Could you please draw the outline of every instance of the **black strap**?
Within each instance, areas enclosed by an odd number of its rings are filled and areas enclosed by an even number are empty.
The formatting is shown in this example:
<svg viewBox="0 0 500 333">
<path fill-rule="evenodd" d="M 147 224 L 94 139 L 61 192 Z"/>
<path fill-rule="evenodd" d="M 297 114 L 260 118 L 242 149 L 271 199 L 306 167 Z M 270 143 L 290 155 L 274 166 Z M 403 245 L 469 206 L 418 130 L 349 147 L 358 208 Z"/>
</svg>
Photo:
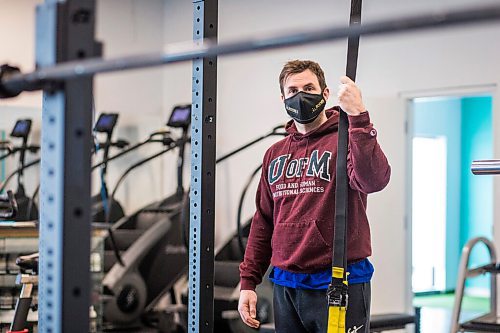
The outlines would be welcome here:
<svg viewBox="0 0 500 333">
<path fill-rule="evenodd" d="M 346 245 L 348 210 L 348 189 L 349 185 L 348 181 L 347 168 L 348 144 L 349 146 L 348 131 L 349 124 L 347 114 L 341 110 L 340 114 L 338 136 L 338 148 L 336 166 L 336 192 L 335 215 L 333 255 L 332 267 L 344 267 L 344 274 L 346 274 L 347 264 Z M 357 64 L 359 44 L 359 36 L 348 38 L 348 45 L 346 75 L 354 81 L 356 77 Z M 361 14 L 362 0 L 351 0 L 350 25 L 360 24 L 361 20 Z"/>
</svg>

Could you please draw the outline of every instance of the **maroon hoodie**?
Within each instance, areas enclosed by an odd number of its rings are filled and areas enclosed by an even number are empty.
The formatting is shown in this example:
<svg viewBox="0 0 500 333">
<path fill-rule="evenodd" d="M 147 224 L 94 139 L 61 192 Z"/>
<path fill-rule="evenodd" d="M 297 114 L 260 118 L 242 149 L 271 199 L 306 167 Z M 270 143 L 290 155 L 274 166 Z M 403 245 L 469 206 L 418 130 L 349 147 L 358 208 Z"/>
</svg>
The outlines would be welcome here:
<svg viewBox="0 0 500 333">
<path fill-rule="evenodd" d="M 269 148 L 264 156 L 262 173 L 256 196 L 256 210 L 252 223 L 244 260 L 240 266 L 241 290 L 253 290 L 260 283 L 270 263 L 274 266 L 286 271 L 298 273 L 312 273 L 331 268 L 335 198 L 335 170 L 337 151 L 338 123 L 339 115 L 337 107 L 326 111 L 328 120 L 318 128 L 305 134 L 298 133 L 293 120 L 287 124 L 286 129 L 289 135 Z M 370 121 L 369 114 L 366 112 L 358 116 L 349 116 L 349 138 L 350 142 L 348 159 L 349 195 L 347 254 L 348 263 L 356 262 L 371 255 L 370 230 L 366 213 L 367 194 L 382 190 L 389 183 L 390 173 L 390 166 L 377 141 L 377 133 Z"/>
</svg>

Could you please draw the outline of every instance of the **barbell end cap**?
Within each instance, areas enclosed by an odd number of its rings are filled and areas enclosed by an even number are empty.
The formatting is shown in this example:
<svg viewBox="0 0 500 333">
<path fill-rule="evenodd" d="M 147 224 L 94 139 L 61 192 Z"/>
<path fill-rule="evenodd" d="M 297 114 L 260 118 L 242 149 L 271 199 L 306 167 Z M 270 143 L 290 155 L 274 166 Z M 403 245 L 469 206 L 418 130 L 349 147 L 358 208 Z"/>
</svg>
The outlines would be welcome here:
<svg viewBox="0 0 500 333">
<path fill-rule="evenodd" d="M 13 91 L 6 88 L 4 84 L 4 81 L 10 77 L 21 73 L 20 68 L 8 65 L 9 64 L 4 64 L 0 66 L 0 98 L 3 99 L 8 98 L 12 98 L 17 96 L 22 92 L 20 91 Z"/>
</svg>

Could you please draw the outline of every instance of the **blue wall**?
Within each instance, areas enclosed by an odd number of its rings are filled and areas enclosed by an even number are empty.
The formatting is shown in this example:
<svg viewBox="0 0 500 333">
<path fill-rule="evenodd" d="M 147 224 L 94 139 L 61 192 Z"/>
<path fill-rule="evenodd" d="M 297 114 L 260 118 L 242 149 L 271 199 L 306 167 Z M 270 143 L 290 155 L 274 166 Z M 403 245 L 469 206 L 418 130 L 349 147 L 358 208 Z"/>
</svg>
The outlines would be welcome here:
<svg viewBox="0 0 500 333">
<path fill-rule="evenodd" d="M 413 136 L 418 136 L 431 137 L 442 136 L 446 137 L 447 145 L 447 190 L 446 231 L 447 236 L 446 243 L 446 280 L 445 285 L 447 290 L 455 288 L 456 278 L 458 272 L 459 254 L 460 242 L 460 210 L 461 174 L 460 170 L 461 160 L 461 139 L 462 121 L 461 112 L 462 102 L 460 98 L 433 98 L 431 99 L 419 99 L 415 101 L 413 109 Z"/>
<path fill-rule="evenodd" d="M 450 290 L 455 288 L 461 250 L 467 241 L 474 237 L 483 236 L 491 239 L 493 235 L 492 229 L 493 223 L 493 182 L 491 176 L 474 176 L 470 171 L 471 160 L 492 158 L 493 152 L 492 113 L 492 97 L 488 96 L 479 97 L 418 99 L 414 101 L 413 114 L 413 136 L 445 136 L 447 140 L 447 209 L 446 230 L 447 234 L 446 245 L 446 289 Z M 472 265 L 479 265 L 486 262 L 488 258 L 487 251 L 483 248 L 475 250 L 472 256 Z M 477 278 L 469 281 L 468 286 L 484 288 L 488 286 L 486 278 Z"/>
<path fill-rule="evenodd" d="M 461 218 L 460 243 L 461 248 L 469 239 L 479 236 L 484 236 L 491 239 L 493 222 L 493 181 L 491 176 L 474 176 L 470 171 L 470 163 L 476 159 L 488 159 L 493 158 L 492 108 L 492 97 L 471 97 L 462 99 L 462 167 Z M 480 265 L 486 263 L 489 256 L 486 248 L 482 247 L 475 250 L 471 257 L 472 265 Z M 471 287 L 487 287 L 487 276 L 471 280 L 467 285 Z"/>
</svg>

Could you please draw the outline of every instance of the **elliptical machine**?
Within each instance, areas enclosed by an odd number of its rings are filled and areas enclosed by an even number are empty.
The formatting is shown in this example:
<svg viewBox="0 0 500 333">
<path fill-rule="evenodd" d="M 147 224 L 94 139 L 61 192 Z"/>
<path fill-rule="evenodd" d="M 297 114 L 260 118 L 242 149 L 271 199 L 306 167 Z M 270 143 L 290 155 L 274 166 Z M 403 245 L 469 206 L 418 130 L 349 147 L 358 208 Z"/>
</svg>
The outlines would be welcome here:
<svg viewBox="0 0 500 333">
<path fill-rule="evenodd" d="M 247 240 L 250 233 L 251 218 L 243 222 L 242 219 L 243 203 L 248 190 L 253 180 L 259 173 L 262 167 L 261 163 L 252 173 L 248 179 L 242 191 L 238 205 L 236 220 L 236 232 L 227 239 L 216 253 L 214 265 L 214 313 L 214 324 L 218 332 L 232 332 L 236 333 L 255 332 L 256 330 L 250 328 L 243 323 L 239 317 L 237 309 L 239 297 L 239 286 L 240 282 L 239 265 L 243 259 L 245 251 Z M 257 307 L 257 315 L 262 325 L 273 321 L 272 293 L 272 285 L 267 278 L 270 270 L 269 269 L 262 282 L 256 289 L 259 299 Z M 283 124 L 275 127 L 269 132 L 217 159 L 218 164 L 250 147 L 261 141 L 270 137 L 284 137 L 289 134 L 283 131 L 284 127 Z"/>
<path fill-rule="evenodd" d="M 181 214 L 185 192 L 183 186 L 183 173 L 185 145 L 190 141 L 188 134 L 191 117 L 191 104 L 175 107 L 166 126 L 182 129 L 181 137 L 177 139 L 164 140 L 165 149 L 129 167 L 118 181 L 109 201 L 113 200 L 119 186 L 127 175 L 136 168 L 174 149 L 178 150 L 177 165 L 177 187 L 174 193 L 166 198 L 146 206 L 135 213 L 119 220 L 111 227 L 116 246 L 113 250 L 111 242 L 107 242 L 104 263 L 105 276 L 103 282 L 105 298 L 104 307 L 105 331 L 133 331 L 144 332 L 150 329 L 161 332 L 178 332 L 186 323 L 175 322 L 175 314 L 184 307 L 175 305 L 174 284 L 187 273 L 188 255 L 183 237 L 186 227 L 182 222 Z M 174 309 L 154 313 L 152 311 L 160 298 L 170 291 Z"/>
<path fill-rule="evenodd" d="M 151 268 L 151 272 L 145 272 L 145 278 L 148 283 L 155 281 L 157 285 L 146 288 L 149 297 L 148 302 L 154 295 L 156 300 L 161 297 L 166 289 L 170 288 L 179 278 L 174 278 L 174 283 L 168 282 L 166 287 L 162 288 L 162 281 L 157 278 L 160 271 L 165 269 L 162 257 L 165 251 L 169 262 L 172 255 L 176 256 L 183 255 L 187 256 L 185 248 L 180 251 L 174 240 L 181 240 L 183 238 L 175 236 L 178 227 L 172 227 L 164 234 L 155 234 L 163 228 L 155 228 L 149 230 L 139 229 L 137 234 L 137 244 L 117 256 L 113 252 L 112 245 L 108 237 L 106 245 L 105 266 L 110 265 L 106 258 L 112 257 L 118 265 L 141 261 L 140 268 Z M 140 220 L 144 216 L 154 217 L 154 213 L 167 212 L 173 213 L 182 203 L 176 203 L 175 201 L 183 198 L 182 178 L 182 170 L 185 144 L 190 140 L 187 133 L 190 122 L 190 106 L 175 108 L 168 124 L 171 127 L 181 128 L 183 132 L 182 137 L 177 140 L 171 139 L 169 131 L 162 130 L 154 132 L 145 140 L 111 157 L 106 153 L 101 162 L 94 165 L 92 169 L 96 169 L 137 149 L 150 143 L 162 143 L 166 148 L 158 153 L 135 164 L 126 171 L 124 175 L 118 182 L 118 186 L 127 174 L 137 167 L 175 148 L 179 148 L 179 159 L 178 186 L 175 194 L 157 203 L 151 205 L 132 215 Z M 32 255 L 19 257 L 15 262 L 20 266 L 22 274 L 18 275 L 18 283 L 23 286 L 11 327 L 12 332 L 25 332 L 30 325 L 27 321 L 27 315 L 30 308 L 35 309 L 37 305 L 32 305 L 33 292 L 37 284 L 38 260 L 38 252 Z M 118 325 L 111 323 L 106 330 L 113 326 L 120 332 L 129 331 L 128 327 L 136 328 L 140 332 L 146 332 L 142 323 L 143 317 L 141 312 L 138 317 L 131 319 L 136 324 L 126 325 Z M 134 308 L 134 288 L 120 291 L 118 303 L 130 301 L 128 309 Z M 171 332 L 173 312 L 157 320 L 161 326 L 166 327 L 162 332 Z M 121 246 L 131 241 L 129 232 L 117 231 L 118 241 L 116 245 Z M 103 123 L 98 120 L 96 124 L 100 131 L 110 132 L 100 126 L 113 125 L 110 117 Z M 104 297 L 105 304 L 109 305 L 116 298 L 112 297 Z M 108 199 L 112 206 L 117 187 Z M 101 144 L 101 148 L 108 146 L 121 146 L 120 141 L 116 145 L 107 143 Z M 156 243 L 144 243 L 152 238 L 159 238 Z M 154 221 L 141 221 L 140 225 L 154 224 Z M 165 236 L 172 243 L 166 245 L 161 238 Z M 127 228 L 127 217 L 121 220 Z M 145 231 L 149 237 L 141 237 L 141 233 Z M 118 283 L 122 281 L 119 276 L 115 276 Z M 158 221 L 160 227 L 165 225 L 162 221 Z M 110 217 L 103 213 L 108 222 Z M 105 290 L 112 292 L 105 284 Z M 150 310 L 155 304 L 148 304 Z M 124 295 L 133 299 L 123 299 Z M 128 272 L 125 268 L 125 279 Z M 101 227 L 101 223 L 93 223 Z M 0 203 L 0 212 L 3 207 Z M 121 236 L 126 233 L 125 239 Z M 110 228 L 112 224 L 106 223 Z M 128 290 L 132 294 L 126 294 Z"/>
<path fill-rule="evenodd" d="M 9 332 L 28 332 L 33 327 L 35 318 L 32 317 L 30 322 L 27 321 L 30 308 L 35 312 L 37 308 L 36 299 L 36 290 L 38 283 L 38 263 L 39 253 L 32 253 L 34 254 L 19 256 L 15 262 L 21 272 L 17 275 L 16 284 L 22 286 L 21 292 L 17 301 Z M 159 143 L 172 142 L 165 137 L 169 132 L 161 131 L 157 131 L 145 140 L 135 145 L 112 156 L 109 156 L 109 147 L 116 147 L 122 149 L 128 146 L 128 142 L 123 140 L 111 141 L 112 133 L 117 121 L 118 114 L 102 114 L 96 123 L 94 131 L 106 134 L 106 140 L 102 143 L 97 143 L 94 152 L 104 150 L 102 161 L 93 166 L 92 170 L 105 167 L 111 161 L 119 158 L 135 150 L 144 145 L 151 143 Z M 10 220 L 0 222 L 4 225 L 18 225 L 20 222 L 12 222 L 15 216 L 18 212 L 17 203 L 11 191 L 4 195 L 0 194 L 0 221 L 6 217 Z M 95 216 L 101 216 L 103 221 L 111 216 L 107 216 L 104 207 L 100 194 L 92 198 L 92 215 L 96 221 Z M 3 147 L 11 153 L 12 149 L 10 142 L 0 142 L 0 151 Z M 110 222 L 117 218 L 117 208 L 112 211 Z M 121 205 L 116 201 L 112 200 L 111 206 L 121 208 Z M 101 179 L 105 179 L 106 171 L 101 173 Z M 102 227 L 102 223 L 93 223 L 98 227 Z M 24 167 L 28 167 L 35 164 L 31 162 Z M 106 190 L 106 200 L 108 200 L 107 188 L 104 182 Z M 10 180 L 16 173 L 14 173 L 6 180 Z M 35 197 L 39 190 L 39 186 L 35 192 Z M 10 202 L 6 198 L 11 198 Z M 39 160 L 33 162 L 39 163 Z"/>
<path fill-rule="evenodd" d="M 13 138 L 23 139 L 21 145 L 15 145 L 8 141 L 1 142 L 0 150 L 7 152 L 0 157 L 0 161 L 19 152 L 19 162 L 17 168 L 9 174 L 0 186 L 0 227 L 10 230 L 21 228 L 35 228 L 36 224 L 32 221 L 38 218 L 38 210 L 32 199 L 27 196 L 24 185 L 24 170 L 39 164 L 40 158 L 26 163 L 26 152 L 35 153 L 39 152 L 39 146 L 28 144 L 32 123 L 30 119 L 20 119 L 16 123 L 10 135 Z M 15 315 L 13 320 L 16 324 L 11 325 L 10 330 L 15 333 L 20 326 L 25 325 L 29 309 L 32 308 L 31 303 L 33 296 L 33 284 L 28 284 L 25 275 L 18 274 L 15 283 L 12 279 L 17 272 L 23 271 L 23 267 L 18 268 L 16 257 L 20 254 L 28 253 L 36 249 L 36 243 L 30 242 L 21 244 L 7 241 L 6 245 L 12 243 L 7 248 L 7 252 L 0 255 L 3 269 L 1 278 L 3 282 L 0 289 L 0 295 L 2 302 L 2 310 L 6 310 L 5 313 L 10 314 L 14 308 L 15 295 L 17 291 L 16 285 L 23 285 L 22 295 L 17 301 L 14 311 Z M 18 187 L 15 194 L 6 189 L 10 181 L 17 176 Z M 3 322 L 3 326 L 8 323 Z"/>
<path fill-rule="evenodd" d="M 0 221 L 11 220 L 15 217 L 18 212 L 18 207 L 17 202 L 13 193 L 9 190 L 4 194 L 0 194 Z"/>
<path fill-rule="evenodd" d="M 14 146 L 8 141 L 4 141 L 1 147 L 8 152 L 0 157 L 0 161 L 19 152 L 19 159 L 18 168 L 11 173 L 7 177 L 0 187 L 0 193 L 4 192 L 9 181 L 17 175 L 17 181 L 18 188 L 14 195 L 18 206 L 18 211 L 16 215 L 13 219 L 15 221 L 30 221 L 38 219 L 38 210 L 32 198 L 29 198 L 26 194 L 24 183 L 24 171 L 30 167 L 39 164 L 40 160 L 38 159 L 26 164 L 26 152 L 35 153 L 39 151 L 40 147 L 36 145 L 28 145 L 28 140 L 31 130 L 32 121 L 29 119 L 19 119 L 16 123 L 10 135 L 13 138 L 19 138 L 23 140 L 20 146 Z"/>
<path fill-rule="evenodd" d="M 106 179 L 109 157 L 110 147 L 116 147 L 122 149 L 129 145 L 128 141 L 122 140 L 112 141 L 112 135 L 119 116 L 117 113 L 101 113 L 94 127 L 94 133 L 102 133 L 106 135 L 105 142 L 101 143 L 96 140 L 95 149 L 95 153 L 97 153 L 101 150 L 103 150 L 102 159 L 103 162 L 100 166 L 100 179 L 101 186 L 100 193 L 93 196 L 91 200 L 92 222 L 102 222 L 106 221 L 112 223 L 117 221 L 125 215 L 121 204 L 116 200 L 109 201 L 109 194 Z"/>
<path fill-rule="evenodd" d="M 101 179 L 101 186 L 100 193 L 95 195 L 91 199 L 92 222 L 104 222 L 106 218 L 106 214 L 109 214 L 109 222 L 114 222 L 124 216 L 124 211 L 119 201 L 114 201 L 108 208 L 108 191 L 106 179 L 108 163 L 112 160 L 117 158 L 135 149 L 137 145 L 131 149 L 111 157 L 109 156 L 110 148 L 113 147 L 123 149 L 129 146 L 129 142 L 120 138 L 116 141 L 112 141 L 112 135 L 119 116 L 117 113 L 102 113 L 99 117 L 94 127 L 94 134 L 101 133 L 106 134 L 106 139 L 102 143 L 98 141 L 96 135 L 94 144 L 92 150 L 93 154 L 103 150 L 102 161 L 92 166 L 91 171 L 101 167 L 100 181 Z M 40 183 L 32 195 L 32 203 L 39 193 Z"/>
</svg>

